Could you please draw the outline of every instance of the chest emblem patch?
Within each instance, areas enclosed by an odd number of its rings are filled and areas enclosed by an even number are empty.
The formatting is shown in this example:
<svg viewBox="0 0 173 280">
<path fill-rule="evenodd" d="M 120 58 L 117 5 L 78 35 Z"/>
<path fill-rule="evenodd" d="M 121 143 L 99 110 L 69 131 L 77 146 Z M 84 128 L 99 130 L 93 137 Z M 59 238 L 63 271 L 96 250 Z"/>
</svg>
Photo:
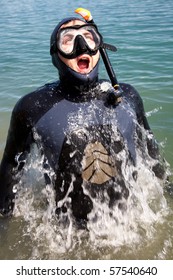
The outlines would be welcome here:
<svg viewBox="0 0 173 280">
<path fill-rule="evenodd" d="M 117 176 L 117 170 L 115 164 L 112 157 L 111 157 L 106 149 L 100 142 L 97 141 L 93 143 L 89 143 L 86 147 L 84 151 L 84 155 L 82 161 L 82 179 L 91 183 L 100 184 L 102 184 L 109 180 L 113 177 Z"/>
</svg>

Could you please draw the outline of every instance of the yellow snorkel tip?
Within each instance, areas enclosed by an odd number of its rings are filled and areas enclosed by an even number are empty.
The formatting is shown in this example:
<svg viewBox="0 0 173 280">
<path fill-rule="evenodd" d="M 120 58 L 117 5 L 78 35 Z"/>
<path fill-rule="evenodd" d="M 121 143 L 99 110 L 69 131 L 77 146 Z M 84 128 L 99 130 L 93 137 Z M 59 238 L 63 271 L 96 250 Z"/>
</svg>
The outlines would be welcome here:
<svg viewBox="0 0 173 280">
<path fill-rule="evenodd" d="M 92 20 L 92 16 L 89 10 L 85 9 L 80 7 L 81 8 L 77 8 L 75 11 L 75 13 L 76 13 L 82 16 L 87 22 Z"/>
</svg>

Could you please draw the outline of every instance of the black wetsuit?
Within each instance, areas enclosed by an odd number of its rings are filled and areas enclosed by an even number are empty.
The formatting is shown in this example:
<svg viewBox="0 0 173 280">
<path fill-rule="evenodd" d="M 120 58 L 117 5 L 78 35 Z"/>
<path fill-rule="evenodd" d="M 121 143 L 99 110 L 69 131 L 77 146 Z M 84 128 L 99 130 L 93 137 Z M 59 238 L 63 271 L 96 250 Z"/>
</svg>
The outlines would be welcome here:
<svg viewBox="0 0 173 280">
<path fill-rule="evenodd" d="M 139 127 L 149 128 L 145 115 L 142 101 L 138 93 L 131 85 L 125 84 L 120 84 L 123 91 L 122 100 L 117 106 L 107 105 L 107 100 L 108 88 L 105 90 L 106 81 L 99 81 L 96 86 L 89 91 L 84 92 L 74 88 L 63 87 L 57 82 L 46 85 L 20 99 L 13 110 L 9 132 L 5 149 L 0 168 L 0 207 L 1 213 L 6 214 L 12 211 L 14 204 L 14 194 L 12 190 L 14 185 L 20 178 L 15 175 L 21 172 L 32 143 L 37 143 L 44 157 L 44 166 L 48 165 L 54 170 L 55 174 L 54 179 L 45 174 L 45 179 L 46 183 L 52 182 L 56 191 L 57 213 L 66 212 L 68 207 L 70 207 L 74 216 L 78 219 L 87 219 L 87 214 L 92 210 L 92 201 L 90 196 L 95 197 L 102 191 L 106 189 L 109 199 L 109 206 L 113 205 L 115 202 L 128 197 L 128 189 L 124 183 L 121 174 L 121 158 L 116 156 L 125 148 L 128 159 L 135 167 L 136 161 L 136 146 L 142 146 Z M 151 143 L 147 146 L 150 148 L 150 155 L 155 158 L 157 157 L 157 147 Z M 71 204 L 65 203 L 57 204 L 66 196 L 71 197 Z M 116 189 L 116 186 L 121 186 L 121 188 Z"/>
</svg>

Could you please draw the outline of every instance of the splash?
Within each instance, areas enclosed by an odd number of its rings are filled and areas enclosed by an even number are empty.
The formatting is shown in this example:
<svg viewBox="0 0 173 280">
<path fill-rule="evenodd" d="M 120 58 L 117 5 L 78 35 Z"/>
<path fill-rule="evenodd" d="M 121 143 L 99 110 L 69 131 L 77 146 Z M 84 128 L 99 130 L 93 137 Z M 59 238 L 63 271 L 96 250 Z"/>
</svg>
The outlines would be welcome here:
<svg viewBox="0 0 173 280">
<path fill-rule="evenodd" d="M 92 258 L 112 258 L 120 254 L 126 247 L 126 256 L 132 251 L 139 250 L 154 239 L 158 228 L 165 223 L 165 218 L 169 212 L 164 193 L 164 189 L 165 179 L 160 179 L 156 177 L 152 169 L 155 160 L 148 155 L 146 150 L 146 157 L 143 156 L 143 150 L 137 149 L 136 157 L 137 165 L 132 164 L 127 155 L 128 151 L 126 146 L 116 155 L 117 159 L 121 160 L 121 171 L 125 186 L 128 190 L 129 194 L 128 198 L 121 198 L 120 202 L 110 207 L 109 203 L 110 199 L 106 190 L 100 195 L 93 197 L 84 182 L 82 185 L 83 192 L 91 199 L 93 205 L 93 209 L 88 215 L 88 221 L 85 229 L 79 229 L 73 217 L 71 207 L 57 218 L 56 214 L 55 193 L 53 185 L 53 180 L 56 176 L 43 155 L 39 147 L 33 145 L 31 151 L 26 160 L 23 173 L 19 183 L 13 188 L 17 193 L 14 216 L 25 222 L 23 230 L 23 236 L 29 236 L 31 252 L 30 259 L 81 259 L 90 258 L 92 253 Z M 80 134 L 86 132 L 83 128 L 83 112 L 79 110 L 78 115 L 70 116 L 71 122 L 71 127 Z M 74 189 L 75 174 L 71 173 L 71 182 L 66 196 L 58 202 L 58 207 L 62 206 L 64 202 L 69 206 L 71 202 L 71 198 L 67 195 Z M 92 121 L 92 104 L 88 111 L 88 121 L 90 125 Z M 120 136 L 117 132 L 116 125 L 113 129 L 117 138 L 116 140 L 120 141 Z M 49 184 L 45 185 L 45 174 L 50 180 Z M 144 140 L 146 136 L 146 132 L 141 128 Z M 111 109 L 108 118 L 112 119 Z M 101 115 L 102 119 L 107 116 Z M 71 140 L 67 139 L 69 145 Z M 77 128 L 74 123 L 78 123 Z M 73 157 L 74 153 L 69 156 Z"/>
<path fill-rule="evenodd" d="M 168 211 L 167 204 L 163 192 L 163 185 L 154 175 L 138 154 L 138 164 L 140 167 L 138 171 L 138 176 L 136 181 L 132 180 L 131 175 L 134 167 L 130 166 L 124 168 L 124 176 L 129 185 L 129 196 L 127 201 L 122 201 L 126 206 L 123 210 L 116 206 L 111 209 L 108 206 L 108 200 L 107 193 L 105 193 L 105 202 L 101 202 L 99 197 L 95 199 L 92 198 L 93 206 L 93 210 L 88 216 L 87 230 L 78 230 L 75 224 L 70 210 L 66 215 L 68 215 L 67 223 L 58 221 L 55 212 L 55 194 L 52 184 L 45 186 L 43 174 L 48 171 L 43 169 L 43 158 L 35 145 L 27 161 L 26 167 L 21 180 L 18 186 L 18 195 L 16 200 L 15 213 L 15 217 L 19 217 L 27 223 L 23 230 L 23 234 L 30 237 L 32 249 L 31 259 L 36 259 L 40 258 L 44 259 L 59 258 L 59 259 L 70 258 L 78 259 L 83 258 L 89 258 L 90 252 L 94 255 L 94 251 L 97 250 L 96 258 L 102 258 L 102 250 L 108 250 L 106 257 L 110 258 L 110 252 L 114 253 L 126 246 L 131 248 L 143 243 L 147 240 L 152 240 L 157 230 L 157 226 L 164 223 L 164 218 Z M 73 178 L 70 186 L 73 188 Z M 89 195 L 84 187 L 84 192 Z M 49 170 L 49 176 L 53 171 Z M 38 156 L 40 156 L 40 160 L 38 163 Z M 37 157 L 37 162 L 34 158 Z"/>
</svg>

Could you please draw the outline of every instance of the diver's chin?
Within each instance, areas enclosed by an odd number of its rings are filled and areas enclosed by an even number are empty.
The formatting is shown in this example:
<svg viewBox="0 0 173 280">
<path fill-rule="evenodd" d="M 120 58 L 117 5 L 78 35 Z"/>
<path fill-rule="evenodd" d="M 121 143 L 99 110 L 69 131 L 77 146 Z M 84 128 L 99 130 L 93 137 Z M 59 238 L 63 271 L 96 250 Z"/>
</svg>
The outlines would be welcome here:
<svg viewBox="0 0 173 280">
<path fill-rule="evenodd" d="M 78 70 L 77 72 L 81 74 L 86 75 L 90 73 L 92 71 L 88 69 L 84 69 L 82 70 Z"/>
</svg>

